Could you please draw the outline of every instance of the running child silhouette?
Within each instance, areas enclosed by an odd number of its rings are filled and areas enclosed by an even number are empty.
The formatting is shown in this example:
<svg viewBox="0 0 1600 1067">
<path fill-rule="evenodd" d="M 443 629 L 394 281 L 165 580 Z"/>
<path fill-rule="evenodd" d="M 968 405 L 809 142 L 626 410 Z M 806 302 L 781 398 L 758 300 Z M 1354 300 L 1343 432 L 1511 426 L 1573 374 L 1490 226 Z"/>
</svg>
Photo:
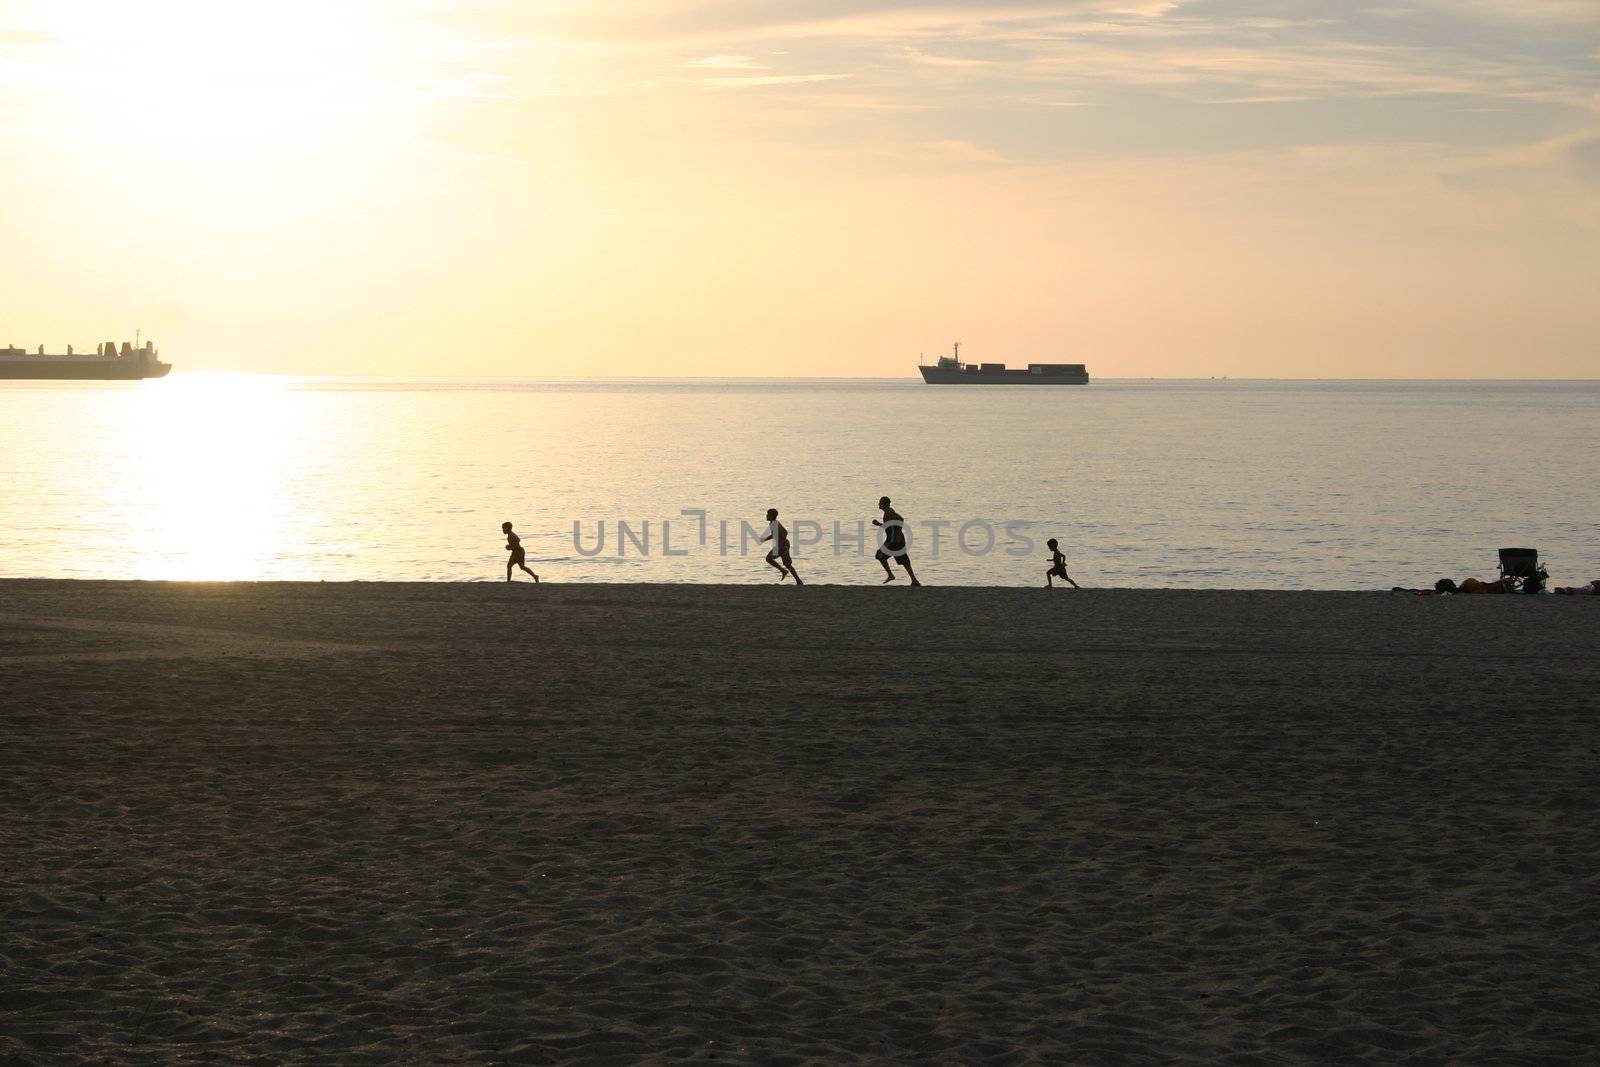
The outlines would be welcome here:
<svg viewBox="0 0 1600 1067">
<path fill-rule="evenodd" d="M 769 532 L 759 540 L 763 542 L 774 541 L 773 547 L 766 556 L 766 562 L 780 571 L 780 583 L 792 575 L 797 586 L 804 584 L 796 572 L 792 563 L 788 530 L 778 521 L 778 509 L 768 509 L 766 515 L 769 525 Z"/>
<path fill-rule="evenodd" d="M 506 538 L 506 548 L 510 554 L 506 567 L 506 581 L 512 581 L 513 567 L 518 567 L 533 578 L 535 584 L 540 581 L 539 576 L 526 565 L 525 552 L 522 546 L 520 537 L 513 530 L 511 521 L 502 522 L 501 528 Z"/>
<path fill-rule="evenodd" d="M 1057 539 L 1047 539 L 1047 546 L 1052 550 L 1051 565 L 1046 573 L 1047 587 L 1053 587 L 1053 577 L 1060 577 L 1075 588 L 1081 588 L 1068 574 L 1065 568 L 1065 556 L 1059 549 Z"/>
</svg>

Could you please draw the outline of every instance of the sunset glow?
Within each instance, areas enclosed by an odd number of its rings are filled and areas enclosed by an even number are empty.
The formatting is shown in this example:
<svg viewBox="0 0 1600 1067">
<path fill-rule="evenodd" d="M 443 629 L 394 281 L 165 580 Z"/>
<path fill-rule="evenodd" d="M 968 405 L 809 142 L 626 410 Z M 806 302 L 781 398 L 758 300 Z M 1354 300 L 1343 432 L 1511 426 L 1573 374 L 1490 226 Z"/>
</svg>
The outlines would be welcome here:
<svg viewBox="0 0 1600 1067">
<path fill-rule="evenodd" d="M 0 177 L 4 344 L 86 344 L 144 329 L 181 368 L 346 374 L 599 375 L 899 375 L 955 337 L 993 358 L 1087 361 L 1100 376 L 1592 376 L 1600 209 L 1600 21 L 1589 4 L 1413 1 L 1385 6 L 1111 0 L 981 3 L 527 5 L 430 1 L 275 4 L 0 1 L 0 126 L 9 162 Z"/>
</svg>

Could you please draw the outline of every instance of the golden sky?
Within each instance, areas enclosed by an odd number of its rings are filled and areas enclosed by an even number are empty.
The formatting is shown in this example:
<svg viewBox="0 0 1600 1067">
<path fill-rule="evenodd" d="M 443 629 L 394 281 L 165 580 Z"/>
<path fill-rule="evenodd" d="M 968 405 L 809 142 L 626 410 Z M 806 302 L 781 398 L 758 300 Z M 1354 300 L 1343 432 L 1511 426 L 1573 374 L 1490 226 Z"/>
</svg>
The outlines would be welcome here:
<svg viewBox="0 0 1600 1067">
<path fill-rule="evenodd" d="M 674 3 L 470 0 L 140 0 L 0 0 L 0 343 L 88 346 L 142 329 L 179 368 L 337 374 L 895 376 L 959 338 L 973 359 L 1085 361 L 1096 376 L 1375 377 L 1596 377 L 1600 356 L 1600 0 L 949 0 L 765 0 Z"/>
</svg>

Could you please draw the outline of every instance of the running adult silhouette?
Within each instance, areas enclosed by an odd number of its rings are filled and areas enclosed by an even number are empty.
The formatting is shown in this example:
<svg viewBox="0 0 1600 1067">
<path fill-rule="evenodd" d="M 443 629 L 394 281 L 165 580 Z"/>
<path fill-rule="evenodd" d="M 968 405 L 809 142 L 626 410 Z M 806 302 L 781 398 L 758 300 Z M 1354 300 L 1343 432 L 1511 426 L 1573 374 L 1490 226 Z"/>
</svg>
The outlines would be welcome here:
<svg viewBox="0 0 1600 1067">
<path fill-rule="evenodd" d="M 778 510 L 774 508 L 767 511 L 766 516 L 769 526 L 768 533 L 761 538 L 761 542 L 772 541 L 774 545 L 766 557 L 766 562 L 780 571 L 780 583 L 792 576 L 797 586 L 804 584 L 796 572 L 792 561 L 788 531 L 778 519 Z"/>
<path fill-rule="evenodd" d="M 883 528 L 885 541 L 875 557 L 882 566 L 886 575 L 883 584 L 895 581 L 896 576 L 890 566 L 890 559 L 897 561 L 910 579 L 913 586 L 921 586 L 920 581 L 916 577 L 910 561 L 904 529 L 905 520 L 891 505 L 890 497 L 885 496 L 879 499 L 878 505 L 882 512 L 882 520 L 873 520 L 873 525 Z"/>
<path fill-rule="evenodd" d="M 513 580 L 513 567 L 519 568 L 532 577 L 536 584 L 540 581 L 539 576 L 526 565 L 525 553 L 519 536 L 513 530 L 513 524 L 508 521 L 502 523 L 502 531 L 506 538 L 506 548 L 510 554 L 506 567 L 506 578 L 508 582 Z"/>
</svg>

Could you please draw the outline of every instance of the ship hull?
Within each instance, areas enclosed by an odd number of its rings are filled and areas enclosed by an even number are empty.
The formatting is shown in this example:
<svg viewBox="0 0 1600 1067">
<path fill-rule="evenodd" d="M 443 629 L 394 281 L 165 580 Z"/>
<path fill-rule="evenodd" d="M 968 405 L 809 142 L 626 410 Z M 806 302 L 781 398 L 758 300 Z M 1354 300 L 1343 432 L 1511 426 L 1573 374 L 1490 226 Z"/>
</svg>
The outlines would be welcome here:
<svg viewBox="0 0 1600 1067">
<path fill-rule="evenodd" d="M 131 361 L 109 360 L 97 362 L 54 360 L 44 357 L 31 357 L 17 360 L 0 360 L 0 380 L 117 381 L 125 381 L 164 377 L 171 371 L 171 364 L 164 363 L 145 364 Z"/>
<path fill-rule="evenodd" d="M 1089 383 L 1087 372 L 1069 373 L 1036 374 L 1024 369 L 1008 369 L 1001 371 L 973 371 L 949 370 L 923 365 L 919 369 L 925 382 L 929 384 L 982 385 L 1084 385 Z"/>
</svg>

